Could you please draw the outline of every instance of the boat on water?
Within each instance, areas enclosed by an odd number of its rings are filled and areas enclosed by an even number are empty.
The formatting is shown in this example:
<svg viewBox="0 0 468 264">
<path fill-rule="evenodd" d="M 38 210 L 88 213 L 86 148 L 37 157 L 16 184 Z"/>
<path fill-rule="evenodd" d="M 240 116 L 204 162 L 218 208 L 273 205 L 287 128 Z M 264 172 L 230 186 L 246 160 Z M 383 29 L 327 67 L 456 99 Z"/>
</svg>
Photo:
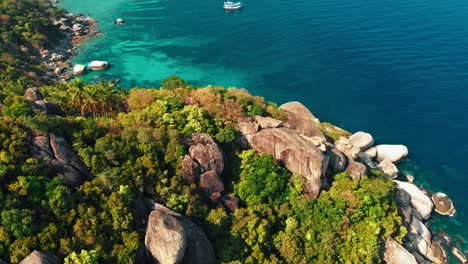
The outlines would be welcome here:
<svg viewBox="0 0 468 264">
<path fill-rule="evenodd" d="M 223 7 L 226 10 L 232 10 L 241 9 L 243 5 L 242 2 L 237 2 L 225 1 Z"/>
</svg>

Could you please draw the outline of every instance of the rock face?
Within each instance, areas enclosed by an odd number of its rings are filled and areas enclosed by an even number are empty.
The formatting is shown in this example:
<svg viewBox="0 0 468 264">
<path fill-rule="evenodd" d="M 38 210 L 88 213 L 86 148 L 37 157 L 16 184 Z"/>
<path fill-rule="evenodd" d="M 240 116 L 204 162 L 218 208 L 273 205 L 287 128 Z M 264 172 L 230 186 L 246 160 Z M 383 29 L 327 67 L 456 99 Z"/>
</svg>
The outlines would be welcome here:
<svg viewBox="0 0 468 264">
<path fill-rule="evenodd" d="M 408 155 L 408 150 L 406 146 L 402 145 L 378 145 L 374 148 L 376 148 L 377 154 L 377 160 L 380 162 L 386 159 L 390 160 L 391 162 L 395 163 L 399 161 Z"/>
<path fill-rule="evenodd" d="M 434 203 L 435 207 L 435 211 L 443 215 L 453 216 L 455 214 L 456 210 L 453 204 L 451 199 L 444 193 L 442 193 L 438 192 L 438 193 L 433 194 L 432 199 Z"/>
<path fill-rule="evenodd" d="M 279 108 L 284 110 L 287 116 L 287 120 L 283 125 L 295 131 L 304 136 L 309 137 L 320 137 L 325 139 L 325 137 L 319 128 L 315 124 L 319 122 L 305 106 L 298 102 L 292 102 L 281 105 Z"/>
<path fill-rule="evenodd" d="M 97 61 L 92 61 L 88 66 L 89 69 L 95 71 L 103 70 L 107 70 L 109 67 L 109 63 L 106 61 L 99 61 L 95 60 Z"/>
<path fill-rule="evenodd" d="M 377 165 L 377 169 L 378 169 L 383 172 L 386 176 L 392 179 L 396 179 L 398 175 L 398 171 L 399 172 L 396 166 L 389 160 L 386 159 Z"/>
<path fill-rule="evenodd" d="M 361 151 L 365 150 L 373 145 L 374 141 L 372 136 L 371 134 L 360 131 L 355 133 L 349 137 L 349 140 L 353 146 L 357 147 Z"/>
<path fill-rule="evenodd" d="M 75 76 L 78 75 L 82 75 L 86 73 L 86 66 L 82 64 L 79 64 L 75 65 L 73 69 L 73 73 Z"/>
<path fill-rule="evenodd" d="M 411 206 L 415 208 L 424 220 L 429 218 L 433 208 L 433 204 L 430 198 L 423 193 L 418 187 L 413 184 L 396 180 L 395 180 L 401 192 L 405 192 L 410 196 L 410 200 Z"/>
<path fill-rule="evenodd" d="M 23 96 L 26 100 L 34 102 L 34 101 L 43 100 L 44 98 L 43 96 L 38 89 L 38 88 L 33 87 L 35 88 L 28 88 L 25 92 L 24 96 Z"/>
<path fill-rule="evenodd" d="M 343 171 L 346 167 L 348 163 L 347 157 L 341 152 L 333 145 L 329 143 L 326 143 L 326 153 L 329 157 L 329 162 L 327 170 L 328 173 L 335 174 Z"/>
<path fill-rule="evenodd" d="M 391 238 L 388 238 L 386 241 L 384 255 L 384 261 L 388 264 L 403 264 L 401 263 L 410 264 L 417 264 L 417 262 L 414 256 L 409 252 L 401 245 L 397 242 Z"/>
<path fill-rule="evenodd" d="M 240 122 L 238 125 L 239 131 L 244 135 L 252 135 L 259 131 L 259 126 L 257 123 L 251 122 Z"/>
<path fill-rule="evenodd" d="M 65 184 L 71 187 L 78 187 L 86 180 L 91 179 L 91 174 L 85 165 L 64 139 L 51 134 L 50 136 L 39 136 L 34 138 L 31 146 L 30 147 L 30 153 L 32 157 L 36 158 L 40 161 L 49 165 L 50 167 L 49 176 L 54 177 L 60 174 L 64 176 L 63 180 Z"/>
<path fill-rule="evenodd" d="M 203 134 L 193 133 L 191 138 L 188 143 L 190 145 L 189 150 L 189 154 L 184 156 L 182 163 L 182 171 L 186 180 L 191 183 L 198 183 L 199 186 L 204 189 L 212 201 L 216 202 L 224 190 L 224 185 L 219 176 L 220 176 L 224 168 L 224 157 L 222 151 L 214 140 L 207 134 Z"/>
<path fill-rule="evenodd" d="M 59 264 L 61 263 L 60 259 L 56 256 L 48 252 L 43 252 L 35 250 L 30 254 L 25 258 L 25 259 L 20 262 L 20 264 Z"/>
<path fill-rule="evenodd" d="M 316 198 L 319 193 L 321 185 L 321 177 L 325 174 L 329 159 L 313 144 L 303 138 L 297 133 L 287 128 L 273 128 L 269 129 L 264 129 L 255 134 L 246 137 L 253 149 L 260 153 L 267 153 L 272 154 L 275 160 L 279 160 L 283 163 L 285 167 L 293 173 L 300 174 L 303 178 L 303 186 L 306 193 L 311 197 Z"/>
<path fill-rule="evenodd" d="M 209 241 L 203 231 L 191 221 L 186 218 L 159 204 L 155 204 L 155 208 L 150 214 L 148 220 L 148 225 L 145 238 L 145 244 L 147 251 L 147 259 L 150 263 L 171 264 L 177 263 L 206 264 L 216 263 L 213 249 Z"/>
</svg>

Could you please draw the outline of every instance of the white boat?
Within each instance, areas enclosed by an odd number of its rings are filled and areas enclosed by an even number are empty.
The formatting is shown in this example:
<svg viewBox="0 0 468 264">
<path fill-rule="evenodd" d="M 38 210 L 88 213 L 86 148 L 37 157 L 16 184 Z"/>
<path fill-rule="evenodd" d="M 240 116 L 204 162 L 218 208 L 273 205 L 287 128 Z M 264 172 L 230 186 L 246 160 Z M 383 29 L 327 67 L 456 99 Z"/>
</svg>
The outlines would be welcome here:
<svg viewBox="0 0 468 264">
<path fill-rule="evenodd" d="M 237 2 L 225 1 L 223 7 L 226 10 L 234 10 L 242 8 L 243 5 L 242 2 Z"/>
</svg>

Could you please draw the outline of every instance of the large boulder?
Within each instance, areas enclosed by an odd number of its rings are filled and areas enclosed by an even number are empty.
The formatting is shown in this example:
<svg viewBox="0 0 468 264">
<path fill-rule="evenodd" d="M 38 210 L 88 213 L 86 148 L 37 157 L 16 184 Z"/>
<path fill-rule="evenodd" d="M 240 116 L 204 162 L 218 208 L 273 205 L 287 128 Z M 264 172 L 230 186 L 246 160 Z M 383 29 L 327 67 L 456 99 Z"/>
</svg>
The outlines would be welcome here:
<svg viewBox="0 0 468 264">
<path fill-rule="evenodd" d="M 365 175 L 367 175 L 368 171 L 366 166 L 363 164 L 359 162 L 352 160 L 354 159 L 349 159 L 348 162 L 348 166 L 347 164 L 346 170 L 354 180 L 359 180 Z"/>
<path fill-rule="evenodd" d="M 433 204 L 430 198 L 421 191 L 418 187 L 413 184 L 396 180 L 395 180 L 401 192 L 405 192 L 409 194 L 411 206 L 415 208 L 421 216 L 425 220 L 429 218 L 433 208 Z"/>
<path fill-rule="evenodd" d="M 349 137 L 349 140 L 353 146 L 354 146 L 360 149 L 360 151 L 366 150 L 367 149 L 372 146 L 374 142 L 373 138 L 371 134 L 360 131 L 358 131 Z"/>
<path fill-rule="evenodd" d="M 357 147 L 353 146 L 351 142 L 346 138 L 344 137 L 340 137 L 339 139 L 334 142 L 335 147 L 340 151 L 350 158 L 350 159 L 354 159 L 354 160 L 358 158 L 360 151 L 361 150 Z"/>
<path fill-rule="evenodd" d="M 78 75 L 82 75 L 86 73 L 86 66 L 82 64 L 76 64 L 73 69 L 73 73 L 75 76 Z"/>
<path fill-rule="evenodd" d="M 377 154 L 377 160 L 380 162 L 386 159 L 390 160 L 391 162 L 395 163 L 399 161 L 408 155 L 408 150 L 406 146 L 402 145 L 378 145 L 374 148 L 376 148 Z"/>
<path fill-rule="evenodd" d="M 208 134 L 198 133 L 194 133 L 192 136 L 189 149 L 190 157 L 200 165 L 201 172 L 212 170 L 215 170 L 219 174 L 223 171 L 224 167 L 224 159 L 223 154 L 221 150 L 214 140 Z"/>
<path fill-rule="evenodd" d="M 298 102 L 292 102 L 281 105 L 279 108 L 285 111 L 287 120 L 283 125 L 295 131 L 304 136 L 309 137 L 321 137 L 325 140 L 325 137 L 321 131 L 318 126 L 319 122 L 305 106 Z"/>
<path fill-rule="evenodd" d="M 263 129 L 270 128 L 275 128 L 279 127 L 283 125 L 283 123 L 282 121 L 269 117 L 255 116 L 252 118 L 255 123 Z"/>
<path fill-rule="evenodd" d="M 42 94 L 41 94 L 38 88 L 34 87 L 35 88 L 28 88 L 25 92 L 23 97 L 27 100 L 32 102 L 45 99 L 44 98 Z"/>
<path fill-rule="evenodd" d="M 220 200 L 223 205 L 232 212 L 233 212 L 239 208 L 239 199 L 236 197 L 232 195 L 224 195 L 226 196 L 222 196 Z"/>
<path fill-rule="evenodd" d="M 200 175 L 200 179 L 199 186 L 201 187 L 210 194 L 212 193 L 216 193 L 216 192 L 220 193 L 224 191 L 224 185 L 222 181 L 219 178 L 215 170 L 210 170 Z"/>
<path fill-rule="evenodd" d="M 50 134 L 50 145 L 54 154 L 55 158 L 63 163 L 68 164 L 80 171 L 84 174 L 88 174 L 90 173 L 88 169 L 78 155 L 74 152 L 69 144 L 64 138 L 55 136 L 54 134 Z"/>
<path fill-rule="evenodd" d="M 259 125 L 256 123 L 246 121 L 248 122 L 240 122 L 238 125 L 239 131 L 244 135 L 252 135 L 258 132 L 259 128 Z"/>
<path fill-rule="evenodd" d="M 398 171 L 399 172 L 397 168 L 390 160 L 386 159 L 385 159 L 376 166 L 378 170 L 382 171 L 386 176 L 392 179 L 396 179 L 398 175 Z"/>
<path fill-rule="evenodd" d="M 182 171 L 185 178 L 189 183 L 196 183 L 200 174 L 199 164 L 192 159 L 189 155 L 185 155 L 182 161 Z"/>
<path fill-rule="evenodd" d="M 401 245 L 393 239 L 392 238 L 388 238 L 385 244 L 384 255 L 383 260 L 388 264 L 417 264 L 417 262 L 414 256 L 409 252 Z"/>
<path fill-rule="evenodd" d="M 319 193 L 321 185 L 321 179 L 324 175 L 328 164 L 329 158 L 310 142 L 306 140 L 297 133 L 288 128 L 278 128 L 264 129 L 255 134 L 246 137 L 253 149 L 260 153 L 267 153 L 273 155 L 275 160 L 280 160 L 288 170 L 303 177 L 303 187 L 306 193 L 311 197 L 316 198 Z"/>
<path fill-rule="evenodd" d="M 426 243 L 430 244 L 431 242 L 431 233 L 429 229 L 423 224 L 421 220 L 420 220 L 416 217 L 413 216 L 411 222 L 409 226 L 409 231 L 414 234 L 421 236 L 426 242 Z"/>
<path fill-rule="evenodd" d="M 145 239 L 145 243 L 147 251 L 147 260 L 151 263 L 170 264 L 179 263 L 202 264 L 210 264 L 215 263 L 215 257 L 213 249 L 202 229 L 186 218 L 159 204 L 155 204 L 154 209 L 150 214 L 148 218 L 148 224 Z"/>
<path fill-rule="evenodd" d="M 375 159 L 377 156 L 377 151 L 375 147 L 371 147 L 364 151 L 371 159 Z"/>
<path fill-rule="evenodd" d="M 444 193 L 438 192 L 433 194 L 432 199 L 434 203 L 435 207 L 435 211 L 443 215 L 452 216 L 455 214 L 456 210 L 452 202 L 452 200 Z"/>
<path fill-rule="evenodd" d="M 109 63 L 106 61 L 100 61 L 96 60 L 89 63 L 88 67 L 89 69 L 94 71 L 105 70 L 109 68 Z"/>
<path fill-rule="evenodd" d="M 45 113 L 45 114 L 53 116 L 65 116 L 65 112 L 64 111 L 60 105 L 54 102 L 47 101 L 43 100 L 38 100 L 34 102 L 30 102 L 29 104 L 32 108 Z"/>
<path fill-rule="evenodd" d="M 347 164 L 347 157 L 332 144 L 328 143 L 325 143 L 326 147 L 326 153 L 329 157 L 329 162 L 327 170 L 327 173 L 336 174 L 343 171 L 346 168 Z"/>
<path fill-rule="evenodd" d="M 59 258 L 51 253 L 47 252 L 43 252 L 35 250 L 33 252 L 29 254 L 26 258 L 21 261 L 20 264 L 60 264 L 61 262 Z"/>
</svg>

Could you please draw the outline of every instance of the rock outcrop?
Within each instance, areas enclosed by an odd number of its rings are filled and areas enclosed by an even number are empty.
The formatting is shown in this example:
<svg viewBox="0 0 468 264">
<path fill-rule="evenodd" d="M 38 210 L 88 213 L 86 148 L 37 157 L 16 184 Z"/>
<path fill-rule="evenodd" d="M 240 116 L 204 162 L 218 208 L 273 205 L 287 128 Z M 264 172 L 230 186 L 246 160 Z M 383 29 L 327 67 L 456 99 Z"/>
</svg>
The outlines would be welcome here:
<svg viewBox="0 0 468 264">
<path fill-rule="evenodd" d="M 410 202 L 411 206 L 415 208 L 424 220 L 429 218 L 433 208 L 433 204 L 430 198 L 421 191 L 418 187 L 413 184 L 396 180 L 395 180 L 401 192 L 404 192 L 408 194 L 410 198 Z"/>
<path fill-rule="evenodd" d="M 270 117 L 255 116 L 251 119 L 261 128 L 264 129 L 271 128 L 275 128 L 279 127 L 283 125 L 283 122 L 281 121 Z"/>
<path fill-rule="evenodd" d="M 88 68 L 91 70 L 96 71 L 107 70 L 109 67 L 109 63 L 106 61 L 100 61 L 96 60 L 89 63 Z"/>
<path fill-rule="evenodd" d="M 26 258 L 21 261 L 20 264 L 58 264 L 62 263 L 58 257 L 48 252 L 43 252 L 35 250 L 33 252 L 29 254 Z"/>
<path fill-rule="evenodd" d="M 30 147 L 30 152 L 31 156 L 50 166 L 49 175 L 50 177 L 54 177 L 59 174 L 63 175 L 63 183 L 71 187 L 78 187 L 86 180 L 91 179 L 91 174 L 85 165 L 67 142 L 62 137 L 57 137 L 53 134 L 43 136 L 38 136 L 34 138 L 31 146 Z"/>
<path fill-rule="evenodd" d="M 406 146 L 402 145 L 378 145 L 374 148 L 376 148 L 377 154 L 377 160 L 380 162 L 386 159 L 390 160 L 391 162 L 395 163 L 399 161 L 408 155 L 408 150 Z"/>
<path fill-rule="evenodd" d="M 272 154 L 275 160 L 280 160 L 288 170 L 303 177 L 303 186 L 306 193 L 311 197 L 316 198 L 319 193 L 321 185 L 321 179 L 324 175 L 328 166 L 329 158 L 322 153 L 316 146 L 302 137 L 297 133 L 288 128 L 272 128 L 260 130 L 257 134 L 245 136 L 253 149 L 260 153 L 267 153 Z"/>
<path fill-rule="evenodd" d="M 213 249 L 203 230 L 186 218 L 159 204 L 155 204 L 154 209 L 150 214 L 148 218 L 148 225 L 145 237 L 145 244 L 147 251 L 147 260 L 151 263 L 170 264 L 179 263 L 202 264 L 208 264 L 215 263 L 215 257 Z"/>
<path fill-rule="evenodd" d="M 399 172 L 397 168 L 390 160 L 386 159 L 385 159 L 377 165 L 377 169 L 381 171 L 388 177 L 392 179 L 396 179 L 398 175 L 398 171 Z"/>
<path fill-rule="evenodd" d="M 355 133 L 349 137 L 349 140 L 353 146 L 357 147 L 361 151 L 363 151 L 367 149 L 372 146 L 374 142 L 373 138 L 371 134 L 360 131 Z"/>
<path fill-rule="evenodd" d="M 232 195 L 225 195 L 227 196 L 222 196 L 220 200 L 223 205 L 232 212 L 233 212 L 239 208 L 239 199 L 236 197 Z"/>
<path fill-rule="evenodd" d="M 432 199 L 434 203 L 435 207 L 435 211 L 443 215 L 452 216 L 455 214 L 456 210 L 452 202 L 452 201 L 445 193 L 437 192 L 432 195 Z"/>
<path fill-rule="evenodd" d="M 279 108 L 285 111 L 287 117 L 287 121 L 283 125 L 295 131 L 304 136 L 309 137 L 320 137 L 324 139 L 326 138 L 318 127 L 319 121 L 305 106 L 298 102 L 292 102 L 281 105 Z"/>
<path fill-rule="evenodd" d="M 401 263 L 410 264 L 418 264 L 418 263 L 413 255 L 409 252 L 401 245 L 393 239 L 392 238 L 388 238 L 385 244 L 384 255 L 383 260 L 388 264 L 403 264 Z"/>
</svg>

